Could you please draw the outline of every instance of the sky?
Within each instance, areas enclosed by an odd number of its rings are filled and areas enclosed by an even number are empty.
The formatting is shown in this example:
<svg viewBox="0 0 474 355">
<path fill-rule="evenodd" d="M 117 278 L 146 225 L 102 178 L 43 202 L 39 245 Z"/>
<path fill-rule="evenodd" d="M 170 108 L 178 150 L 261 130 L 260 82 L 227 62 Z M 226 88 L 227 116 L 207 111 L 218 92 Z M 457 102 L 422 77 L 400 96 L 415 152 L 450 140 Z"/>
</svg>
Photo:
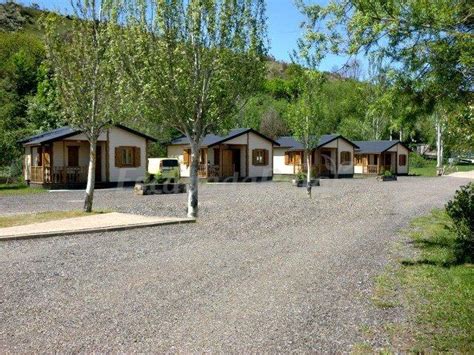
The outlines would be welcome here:
<svg viewBox="0 0 474 355">
<path fill-rule="evenodd" d="M 293 0 L 267 0 L 268 34 L 270 41 L 270 54 L 276 59 L 282 61 L 290 62 L 290 53 L 295 49 L 297 40 L 302 33 L 300 29 L 300 24 L 303 18 L 295 6 Z M 30 5 L 34 3 L 38 4 L 41 8 L 63 12 L 68 12 L 70 0 L 24 0 L 20 2 L 26 5 Z M 319 69 L 325 71 L 330 71 L 335 67 L 341 67 L 347 60 L 347 58 L 333 55 L 328 55 L 322 62 Z M 325 0 L 313 0 L 313 2 L 317 2 L 324 5 L 327 1 Z"/>
</svg>

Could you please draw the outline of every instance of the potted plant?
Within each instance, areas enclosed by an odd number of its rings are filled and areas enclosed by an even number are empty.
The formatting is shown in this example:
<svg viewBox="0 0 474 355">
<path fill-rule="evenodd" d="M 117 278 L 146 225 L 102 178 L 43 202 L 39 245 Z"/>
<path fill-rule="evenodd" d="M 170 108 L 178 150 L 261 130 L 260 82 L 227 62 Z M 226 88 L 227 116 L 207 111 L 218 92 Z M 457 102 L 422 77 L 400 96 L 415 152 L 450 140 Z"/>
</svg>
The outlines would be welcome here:
<svg viewBox="0 0 474 355">
<path fill-rule="evenodd" d="M 395 181 L 397 180 L 397 176 L 393 174 L 390 170 L 385 170 L 382 175 L 381 178 L 382 181 Z"/>
<path fill-rule="evenodd" d="M 298 172 L 295 176 L 293 180 L 292 179 L 292 184 L 293 186 L 302 187 L 306 178 L 306 174 L 302 172 Z"/>
</svg>

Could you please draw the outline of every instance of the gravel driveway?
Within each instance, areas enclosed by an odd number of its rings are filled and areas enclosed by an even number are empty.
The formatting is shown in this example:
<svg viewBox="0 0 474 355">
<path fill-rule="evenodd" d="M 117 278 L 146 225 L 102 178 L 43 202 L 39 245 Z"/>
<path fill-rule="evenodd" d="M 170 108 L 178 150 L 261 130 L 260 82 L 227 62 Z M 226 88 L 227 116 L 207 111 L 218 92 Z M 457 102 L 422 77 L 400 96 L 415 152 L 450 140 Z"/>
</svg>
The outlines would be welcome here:
<svg viewBox="0 0 474 355">
<path fill-rule="evenodd" d="M 350 351 L 353 345 L 363 340 L 362 327 L 403 320 L 403 310 L 394 308 L 386 310 L 375 307 L 370 299 L 373 279 L 388 263 L 392 243 L 398 239 L 397 232 L 413 218 L 445 203 L 459 186 L 470 181 L 458 178 L 406 178 L 394 182 L 379 183 L 372 179 L 324 180 L 310 201 L 303 190 L 295 188 L 288 183 L 231 184 L 203 185 L 200 191 L 201 219 L 195 224 L 35 240 L 0 243 L 0 352 L 63 351 L 74 352 L 107 351 L 290 351 Z M 120 191 L 97 191 L 95 207 L 147 214 L 185 216 L 186 195 L 133 196 L 130 190 Z M 82 192 L 57 192 L 28 196 L 0 198 L 0 214 L 81 207 Z M 384 347 L 387 339 L 382 334 L 374 336 L 373 347 Z"/>
</svg>

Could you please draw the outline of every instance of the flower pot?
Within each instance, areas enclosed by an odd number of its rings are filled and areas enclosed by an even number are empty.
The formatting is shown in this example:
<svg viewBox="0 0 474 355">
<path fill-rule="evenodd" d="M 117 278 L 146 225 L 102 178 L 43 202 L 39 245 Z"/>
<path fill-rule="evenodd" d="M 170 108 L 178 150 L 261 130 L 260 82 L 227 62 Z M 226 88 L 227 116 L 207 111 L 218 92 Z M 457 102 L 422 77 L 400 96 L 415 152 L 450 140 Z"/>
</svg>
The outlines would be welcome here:
<svg viewBox="0 0 474 355">
<path fill-rule="evenodd" d="M 311 183 L 310 181 L 311 186 L 320 186 L 320 180 L 318 179 L 311 179 Z"/>
<path fill-rule="evenodd" d="M 292 185 L 296 187 L 302 187 L 303 185 L 303 180 L 301 180 L 293 179 L 292 181 Z"/>
<path fill-rule="evenodd" d="M 393 175 L 394 176 L 383 176 L 381 177 L 381 181 L 397 181 L 397 176 Z"/>
</svg>

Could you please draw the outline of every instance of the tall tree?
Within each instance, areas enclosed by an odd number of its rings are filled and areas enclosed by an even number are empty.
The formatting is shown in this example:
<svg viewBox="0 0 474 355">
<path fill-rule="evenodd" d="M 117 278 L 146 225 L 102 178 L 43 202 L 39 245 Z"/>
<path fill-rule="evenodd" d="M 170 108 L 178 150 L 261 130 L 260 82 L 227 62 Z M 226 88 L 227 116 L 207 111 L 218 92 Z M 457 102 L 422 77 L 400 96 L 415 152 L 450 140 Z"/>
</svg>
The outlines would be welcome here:
<svg viewBox="0 0 474 355">
<path fill-rule="evenodd" d="M 58 92 L 59 100 L 65 120 L 73 127 L 78 129 L 85 134 L 90 145 L 88 175 L 84 206 L 86 212 L 92 212 L 95 180 L 96 156 L 96 147 L 99 136 L 117 119 L 117 108 L 120 102 L 116 90 L 118 85 L 117 76 L 117 69 L 110 43 L 116 30 L 117 8 L 111 1 L 79 0 L 74 3 L 75 16 L 65 26 L 65 18 L 54 14 L 48 15 L 45 20 L 47 55 L 49 67 L 54 68 L 54 77 Z"/>
<path fill-rule="evenodd" d="M 312 152 L 317 148 L 319 140 L 326 128 L 324 118 L 321 107 L 322 99 L 322 85 L 325 79 L 323 74 L 312 70 L 305 70 L 301 72 L 300 89 L 300 93 L 289 107 L 286 121 L 288 126 L 296 140 L 303 144 L 306 161 L 307 181 L 307 194 L 311 198 L 312 188 L 311 182 L 312 176 Z"/>
<path fill-rule="evenodd" d="M 133 101 L 142 116 L 147 117 L 152 124 L 171 126 L 186 136 L 191 145 L 190 182 L 188 192 L 188 216 L 196 217 L 198 213 L 198 179 L 199 153 L 203 137 L 210 132 L 216 132 L 231 127 L 231 119 L 247 100 L 261 85 L 265 74 L 266 30 L 265 5 L 263 0 L 152 0 L 138 2 L 130 1 L 124 22 L 127 28 L 117 46 L 120 50 L 125 48 L 127 55 L 122 55 L 125 71 L 123 97 Z"/>
<path fill-rule="evenodd" d="M 398 79 L 394 82 L 400 89 L 413 94 L 416 101 L 421 95 L 433 115 L 445 115 L 435 122 L 447 121 L 446 109 L 440 109 L 439 100 L 448 105 L 461 102 L 466 106 L 472 98 L 472 85 L 474 73 L 474 14 L 471 2 L 464 0 L 443 0 L 437 1 L 415 0 L 388 1 L 382 0 L 332 0 L 325 6 L 314 4 L 306 4 L 304 0 L 296 0 L 297 4 L 305 15 L 306 20 L 304 25 L 307 51 L 317 53 L 323 50 L 329 50 L 338 54 L 355 55 L 361 52 L 367 54 L 376 62 L 390 66 L 398 75 Z M 436 128 L 440 136 L 442 131 L 437 123 Z M 442 161 L 441 143 L 438 152 Z"/>
</svg>

